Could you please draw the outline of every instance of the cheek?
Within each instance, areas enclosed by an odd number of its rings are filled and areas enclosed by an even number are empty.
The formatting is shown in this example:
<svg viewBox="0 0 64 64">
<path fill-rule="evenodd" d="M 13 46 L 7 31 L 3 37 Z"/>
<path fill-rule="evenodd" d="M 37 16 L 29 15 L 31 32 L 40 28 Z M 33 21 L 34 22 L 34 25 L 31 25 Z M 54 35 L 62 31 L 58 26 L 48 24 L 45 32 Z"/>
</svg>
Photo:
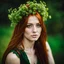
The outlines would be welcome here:
<svg viewBox="0 0 64 64">
<path fill-rule="evenodd" d="M 40 37 L 42 29 L 39 29 L 38 34 L 39 32 L 39 37 Z"/>
<path fill-rule="evenodd" d="M 41 35 L 41 33 L 42 29 L 41 28 L 38 30 Z"/>
<path fill-rule="evenodd" d="M 27 29 L 26 28 L 24 33 L 27 35 L 30 35 L 31 31 L 32 30 Z"/>
</svg>

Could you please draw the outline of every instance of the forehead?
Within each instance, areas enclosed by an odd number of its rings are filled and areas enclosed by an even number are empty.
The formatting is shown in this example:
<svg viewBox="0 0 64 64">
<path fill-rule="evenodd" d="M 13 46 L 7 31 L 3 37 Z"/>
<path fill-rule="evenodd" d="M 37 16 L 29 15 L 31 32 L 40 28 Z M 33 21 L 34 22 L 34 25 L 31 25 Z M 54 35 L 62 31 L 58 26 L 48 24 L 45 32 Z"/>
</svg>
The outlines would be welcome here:
<svg viewBox="0 0 64 64">
<path fill-rule="evenodd" d="M 39 23 L 39 21 L 37 17 L 35 16 L 30 16 L 28 19 L 28 23 Z"/>
</svg>

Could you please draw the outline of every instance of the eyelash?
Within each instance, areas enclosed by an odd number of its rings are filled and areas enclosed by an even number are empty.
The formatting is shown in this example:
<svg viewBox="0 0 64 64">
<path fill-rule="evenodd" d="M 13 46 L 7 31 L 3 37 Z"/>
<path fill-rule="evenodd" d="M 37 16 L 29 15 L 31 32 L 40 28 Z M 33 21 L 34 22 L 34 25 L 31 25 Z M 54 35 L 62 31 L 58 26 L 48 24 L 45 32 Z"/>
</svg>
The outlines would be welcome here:
<svg viewBox="0 0 64 64">
<path fill-rule="evenodd" d="M 33 26 L 32 24 L 25 26 L 29 28 Z M 40 24 L 36 24 L 36 27 L 41 27 L 41 25 Z"/>
<path fill-rule="evenodd" d="M 32 27 L 32 25 L 28 25 L 25 27 L 29 27 L 27 28 Z"/>
<path fill-rule="evenodd" d="M 38 27 L 41 27 L 41 25 L 39 24 L 35 25 Z"/>
</svg>

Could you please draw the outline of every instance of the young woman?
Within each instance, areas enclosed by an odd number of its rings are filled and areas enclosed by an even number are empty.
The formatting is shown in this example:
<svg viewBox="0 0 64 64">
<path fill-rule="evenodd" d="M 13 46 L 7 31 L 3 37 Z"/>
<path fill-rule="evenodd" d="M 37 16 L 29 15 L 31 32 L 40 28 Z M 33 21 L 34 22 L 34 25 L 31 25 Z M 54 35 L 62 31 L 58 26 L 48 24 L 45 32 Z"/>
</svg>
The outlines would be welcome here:
<svg viewBox="0 0 64 64">
<path fill-rule="evenodd" d="M 17 23 L 15 27 L 13 35 L 9 44 L 3 56 L 2 64 L 55 64 L 54 61 L 51 51 L 49 45 L 47 41 L 47 35 L 45 25 L 43 21 L 44 21 L 44 15 L 42 19 L 42 17 L 38 11 L 34 11 L 37 13 L 34 14 L 30 13 L 32 14 L 28 14 L 28 16 L 24 16 L 26 15 L 22 16 L 22 17 L 19 22 L 15 22 Z M 30 7 L 26 5 L 28 9 Z M 18 12 L 14 12 L 13 14 L 16 13 Z M 24 9 L 20 8 L 23 10 L 26 10 Z M 15 19 L 13 22 L 16 21 Z M 36 4 L 35 1 L 34 4 Z M 29 3 L 31 3 L 30 1 Z M 12 18 L 14 18 L 13 16 Z"/>
</svg>

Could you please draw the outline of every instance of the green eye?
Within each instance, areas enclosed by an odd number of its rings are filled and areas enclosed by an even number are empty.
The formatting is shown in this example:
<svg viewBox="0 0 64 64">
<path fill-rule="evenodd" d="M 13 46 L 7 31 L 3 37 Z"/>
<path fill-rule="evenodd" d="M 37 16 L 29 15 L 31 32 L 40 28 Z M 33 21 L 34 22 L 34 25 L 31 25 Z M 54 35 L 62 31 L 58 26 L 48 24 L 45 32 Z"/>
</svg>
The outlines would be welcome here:
<svg viewBox="0 0 64 64">
<path fill-rule="evenodd" d="M 39 24 L 35 25 L 38 27 L 41 27 L 41 25 Z"/>
<path fill-rule="evenodd" d="M 28 28 L 32 27 L 31 23 L 30 25 L 25 26 Z"/>
</svg>

